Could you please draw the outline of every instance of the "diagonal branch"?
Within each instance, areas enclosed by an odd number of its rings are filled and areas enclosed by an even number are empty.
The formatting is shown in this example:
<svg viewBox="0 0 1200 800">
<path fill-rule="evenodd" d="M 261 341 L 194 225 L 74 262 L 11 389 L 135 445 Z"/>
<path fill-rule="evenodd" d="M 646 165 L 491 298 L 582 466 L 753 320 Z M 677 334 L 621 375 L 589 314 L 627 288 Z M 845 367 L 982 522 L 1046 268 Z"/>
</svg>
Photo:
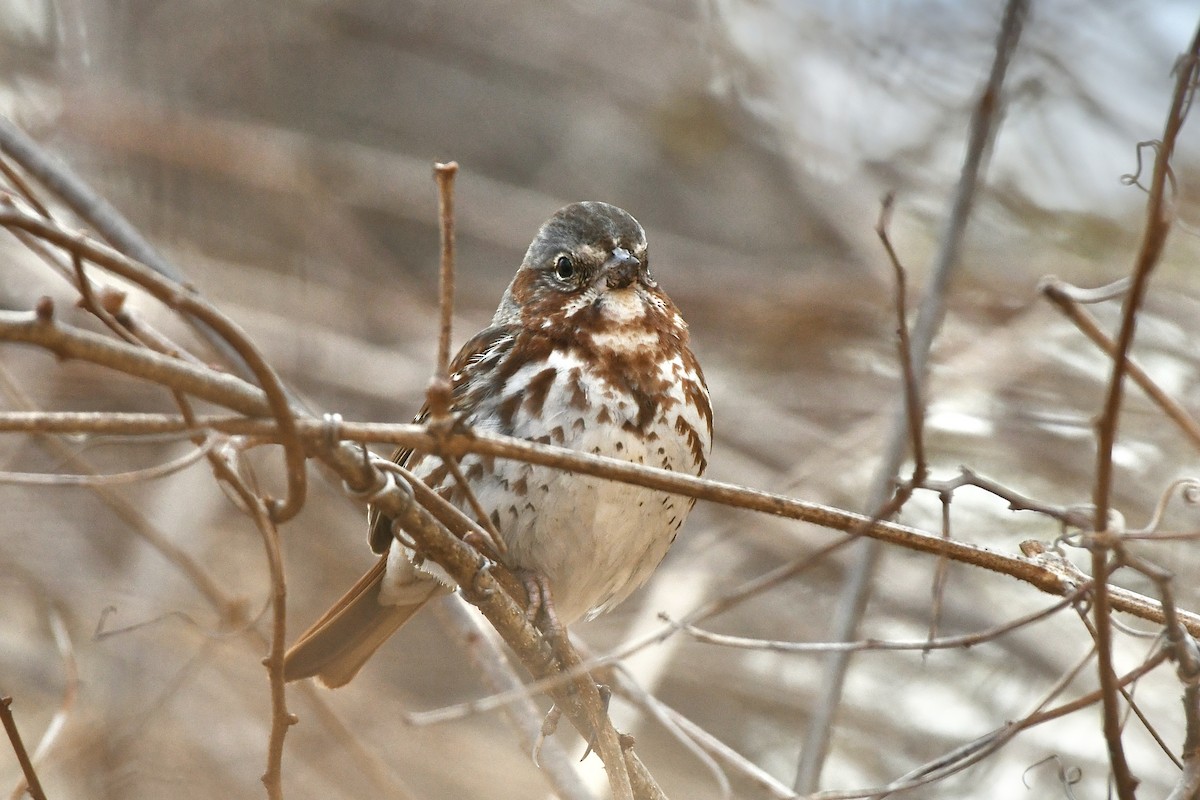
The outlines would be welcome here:
<svg viewBox="0 0 1200 800">
<path fill-rule="evenodd" d="M 28 791 L 33 800 L 46 800 L 46 796 L 42 788 L 37 774 L 25 748 L 10 708 L 12 701 L 11 696 L 0 697 L 0 721 L 5 729 L 22 770 L 28 787 Z"/>
<path fill-rule="evenodd" d="M 1112 358 L 1117 358 L 1117 345 L 1100 327 L 1098 322 L 1073 295 L 1073 287 L 1056 277 L 1048 277 L 1041 280 L 1040 291 L 1058 307 L 1091 341 Z M 1182 405 L 1159 386 L 1138 362 L 1127 356 L 1125 360 L 1128 375 L 1146 394 L 1180 429 L 1191 441 L 1195 447 L 1200 448 L 1200 424 Z"/>
<path fill-rule="evenodd" d="M 8 196 L 0 195 L 0 225 L 25 231 L 62 248 L 140 286 L 161 302 L 185 318 L 199 320 L 236 352 L 263 390 L 272 414 L 278 419 L 286 437 L 282 440 L 287 468 L 287 496 L 283 501 L 271 501 L 272 518 L 279 523 L 285 522 L 299 512 L 306 495 L 305 455 L 294 440 L 295 419 L 289 395 L 280 378 L 261 352 L 240 327 L 196 292 L 97 242 L 80 233 L 69 231 L 56 223 L 24 212 L 17 207 Z"/>
</svg>

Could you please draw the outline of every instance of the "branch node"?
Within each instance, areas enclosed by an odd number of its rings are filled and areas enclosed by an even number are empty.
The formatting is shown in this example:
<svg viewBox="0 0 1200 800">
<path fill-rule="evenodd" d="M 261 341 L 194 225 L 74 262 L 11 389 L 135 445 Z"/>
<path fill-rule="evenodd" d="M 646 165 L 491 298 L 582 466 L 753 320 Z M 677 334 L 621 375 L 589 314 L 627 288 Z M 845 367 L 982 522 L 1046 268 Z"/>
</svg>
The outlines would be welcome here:
<svg viewBox="0 0 1200 800">
<path fill-rule="evenodd" d="M 53 299 L 48 296 L 44 295 L 38 299 L 35 309 L 36 316 L 39 322 L 48 323 L 53 320 L 55 311 L 55 305 Z"/>
<path fill-rule="evenodd" d="M 342 434 L 343 416 L 339 413 L 327 413 L 323 414 L 324 432 L 324 445 L 331 450 L 337 446 L 342 438 Z"/>
<path fill-rule="evenodd" d="M 450 380 L 446 375 L 438 374 L 431 378 L 426 391 L 426 402 L 428 406 L 431 420 L 441 422 L 449 418 L 452 401 L 452 385 Z"/>
</svg>

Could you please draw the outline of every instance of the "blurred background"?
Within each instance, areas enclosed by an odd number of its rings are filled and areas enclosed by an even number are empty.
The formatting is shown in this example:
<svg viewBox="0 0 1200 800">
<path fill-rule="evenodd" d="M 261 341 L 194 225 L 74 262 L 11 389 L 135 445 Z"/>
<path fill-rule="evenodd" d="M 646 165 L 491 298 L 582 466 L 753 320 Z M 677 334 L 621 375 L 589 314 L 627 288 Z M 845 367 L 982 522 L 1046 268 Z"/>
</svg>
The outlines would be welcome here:
<svg viewBox="0 0 1200 800">
<path fill-rule="evenodd" d="M 244 326 L 311 407 L 365 420 L 406 422 L 419 406 L 435 351 L 437 238 L 433 161 L 458 160 L 458 343 L 484 325 L 538 225 L 565 202 L 591 198 L 624 206 L 647 226 L 659 279 L 685 313 L 712 390 L 717 424 L 710 476 L 863 511 L 900 393 L 890 268 L 873 232 L 884 192 L 898 192 L 892 234 L 916 298 L 941 240 L 973 103 L 991 62 L 1002 3 L 735 0 L 590 3 L 316 0 L 269 4 L 214 0 L 0 0 L 0 110 L 85 177 L 170 257 L 196 287 Z M 197 798 L 260 795 L 270 710 L 262 658 L 269 585 L 260 540 L 201 465 L 164 480 L 102 490 L 0 485 L 0 683 L 29 742 L 64 722 L 39 768 L 50 797 Z M 927 440 L 936 475 L 949 476 L 963 463 L 1048 504 L 1085 504 L 1091 497 L 1093 433 L 1109 363 L 1035 291 L 1047 272 L 1092 287 L 1128 274 L 1137 251 L 1145 194 L 1121 179 L 1138 168 L 1138 142 L 1161 136 L 1176 61 L 1200 18 L 1194 2 L 1036 2 L 1005 84 L 1004 119 L 977 202 L 932 363 Z M 416 729 L 399 718 L 487 693 L 436 614 L 425 614 L 386 645 L 351 686 L 333 693 L 297 687 L 289 701 L 302 722 L 287 735 L 284 784 L 288 797 L 548 797 L 549 788 L 497 713 Z M 1091 642 L 1072 613 L 968 651 L 866 653 L 853 660 L 820 786 L 844 790 L 879 785 L 1026 712 Z M 790 786 L 812 709 L 823 691 L 820 657 L 725 650 L 676 637 L 628 661 L 644 686 Z M 837 533 L 700 504 L 653 582 L 617 610 L 574 631 L 600 653 L 835 537 Z M 1174 162 L 1179 219 L 1143 315 L 1135 355 L 1185 407 L 1200 406 L 1194 339 L 1200 317 L 1195 195 L 1200 139 L 1192 119 Z M 983 798 L 1101 796 L 1108 771 L 1095 708 L 1028 732 L 995 756 L 917 795 Z M 291 631 L 301 631 L 370 564 L 362 512 L 317 476 L 305 513 L 284 528 Z M 8 344 L 0 348 L 0 408 L 169 410 L 171 398 L 158 389 Z M 1130 389 L 1117 452 L 1116 505 L 1132 528 L 1144 524 L 1171 480 L 1194 473 L 1195 451 L 1136 389 Z M 849 557 L 841 557 L 714 620 L 719 631 L 803 642 L 826 640 Z M 185 453 L 187 443 L 55 440 L 0 436 L 0 470 L 27 471 L 127 470 Z M 934 560 L 885 550 L 861 634 L 916 639 L 929 630 Z M 948 571 L 941 632 L 970 633 L 1051 603 L 1028 586 L 956 566 Z M 712 775 L 661 727 L 618 699 L 613 714 L 672 798 L 720 797 Z M 953 535 L 1006 552 L 1057 527 L 971 490 L 954 496 Z M 0 243 L 0 308 L 27 309 L 48 293 L 71 320 L 88 325 L 69 287 L 7 235 Z M 1137 698 L 1174 752 L 1183 741 L 1178 682 L 1163 668 L 1138 687 Z M 1127 746 L 1148 797 L 1164 794 L 1178 771 L 1134 721 Z M 1180 604 L 1200 609 L 1193 543 L 1149 544 L 1138 551 L 1178 572 Z M 936 532 L 942 511 L 936 497 L 918 497 L 902 519 Z M 1153 642 L 1119 633 L 1118 670 L 1138 664 Z M 131 302 L 146 319 L 186 338 L 162 308 L 135 296 Z M 1196 530 L 1196 512 L 1174 501 L 1167 526 Z M 0 756 L 0 791 L 18 782 L 16 759 Z M 771 796 L 734 776 L 734 797 Z M 1067 693 L 1092 691 L 1090 666 Z M 565 727 L 557 737 L 576 754 L 584 747 Z M 1095 311 L 1115 330 L 1116 304 Z"/>
</svg>

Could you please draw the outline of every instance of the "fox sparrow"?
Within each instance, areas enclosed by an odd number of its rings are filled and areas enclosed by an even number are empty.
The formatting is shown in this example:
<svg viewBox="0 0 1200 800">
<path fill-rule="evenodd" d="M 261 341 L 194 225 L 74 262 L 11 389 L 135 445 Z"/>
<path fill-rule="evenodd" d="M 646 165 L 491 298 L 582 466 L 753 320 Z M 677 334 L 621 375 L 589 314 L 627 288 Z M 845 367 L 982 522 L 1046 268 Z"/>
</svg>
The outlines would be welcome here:
<svg viewBox="0 0 1200 800">
<path fill-rule="evenodd" d="M 601 202 L 582 202 L 563 207 L 540 228 L 488 327 L 467 342 L 451 364 L 452 411 L 466 426 L 696 475 L 704 474 L 711 442 L 712 418 L 708 391 L 699 365 L 689 347 L 687 324 L 651 275 L 644 229 L 627 211 Z M 466 455 L 460 461 L 464 477 L 506 545 L 505 564 L 544 580 L 558 620 L 563 624 L 610 609 L 641 585 L 661 561 L 695 501 L 681 496 L 491 456 Z M 445 576 L 392 536 L 391 521 L 373 514 L 368 540 L 380 559 L 360 581 L 298 640 L 285 657 L 285 674 L 289 681 L 315 675 L 329 687 L 346 684 L 380 645 L 434 595 L 446 590 Z M 472 513 L 467 496 L 439 458 L 401 450 L 394 458 L 468 514 Z"/>
</svg>

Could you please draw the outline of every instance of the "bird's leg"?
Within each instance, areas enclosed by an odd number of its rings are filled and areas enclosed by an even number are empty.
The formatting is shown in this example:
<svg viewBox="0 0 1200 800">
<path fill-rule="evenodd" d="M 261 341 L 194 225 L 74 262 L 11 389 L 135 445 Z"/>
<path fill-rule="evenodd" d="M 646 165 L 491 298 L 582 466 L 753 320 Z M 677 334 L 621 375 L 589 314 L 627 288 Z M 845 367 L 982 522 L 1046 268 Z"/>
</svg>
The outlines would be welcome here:
<svg viewBox="0 0 1200 800">
<path fill-rule="evenodd" d="M 549 584 L 544 575 L 530 570 L 516 570 L 524 585 L 528 599 L 527 614 L 532 622 L 546 637 L 560 662 L 564 662 L 563 654 L 569 646 L 568 632 L 555 613 Z M 535 765 L 544 740 L 556 731 L 562 710 L 553 705 L 544 720 L 533 750 Z M 603 684 L 596 684 L 606 715 L 611 697 L 611 689 Z M 593 752 L 599 733 L 593 730 L 581 761 Z"/>
<path fill-rule="evenodd" d="M 524 586 L 528 601 L 526 613 L 531 622 L 547 636 L 556 653 L 560 652 L 560 645 L 566 641 L 566 630 L 558 618 L 554 608 L 550 586 L 545 576 L 531 570 L 519 569 L 515 571 Z"/>
<path fill-rule="evenodd" d="M 545 717 L 534 743 L 532 751 L 532 759 L 535 765 L 540 768 L 539 758 L 542 747 L 546 739 L 556 732 L 559 720 L 562 712 L 556 705 L 552 705 Z"/>
<path fill-rule="evenodd" d="M 562 713 L 557 705 L 552 705 L 544 719 L 533 747 L 532 756 L 535 766 L 540 766 L 539 759 L 542 746 L 548 737 L 555 734 Z M 603 706 L 603 713 L 607 715 L 611 698 L 611 689 L 606 685 L 597 683 L 596 687 L 600 695 Z M 599 735 L 599 731 L 594 731 L 588 739 L 587 746 L 579 761 L 585 760 L 594 750 Z M 622 734 L 622 748 L 632 747 L 632 737 L 628 737 L 630 741 L 627 745 L 625 741 L 626 735 Z"/>
<path fill-rule="evenodd" d="M 611 688 L 605 684 L 597 683 L 596 687 L 602 703 L 603 713 L 607 717 L 612 694 Z M 599 735 L 599 731 L 593 731 L 592 736 L 588 739 L 587 747 L 580 761 L 585 760 L 594 750 Z"/>
<path fill-rule="evenodd" d="M 549 584 L 545 576 L 531 570 L 517 569 L 516 573 L 524 585 L 528 599 L 527 614 L 530 620 L 547 638 L 556 656 L 563 662 L 563 654 L 569 646 L 568 632 L 555 613 Z M 562 711 L 554 704 L 544 719 L 533 749 L 533 761 L 537 764 L 541 748 L 546 738 L 555 733 Z M 608 685 L 597 682 L 596 687 L 601 699 L 603 715 L 607 716 L 613 692 Z M 599 732 L 593 731 L 587 742 L 586 750 L 580 760 L 586 759 L 595 749 Z M 620 734 L 622 747 L 626 749 L 632 746 L 632 737 L 625 734 Z"/>
</svg>

